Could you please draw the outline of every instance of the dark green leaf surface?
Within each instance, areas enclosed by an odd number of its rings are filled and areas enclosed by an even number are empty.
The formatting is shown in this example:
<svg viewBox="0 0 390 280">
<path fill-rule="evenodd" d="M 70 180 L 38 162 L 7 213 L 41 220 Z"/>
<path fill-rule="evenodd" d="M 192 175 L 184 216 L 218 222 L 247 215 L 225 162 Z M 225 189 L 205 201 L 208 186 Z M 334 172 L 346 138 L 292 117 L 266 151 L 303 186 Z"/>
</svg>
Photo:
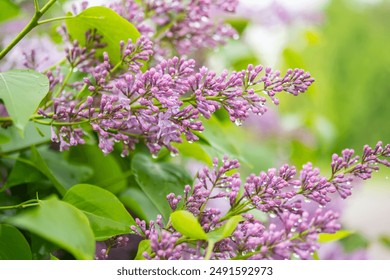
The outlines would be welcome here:
<svg viewBox="0 0 390 280">
<path fill-rule="evenodd" d="M 125 189 L 127 185 L 126 177 L 124 173 L 123 173 L 119 164 L 115 159 L 113 155 L 104 155 L 98 147 L 94 145 L 83 145 L 71 148 L 68 158 L 70 162 L 85 165 L 92 169 L 93 173 L 88 180 L 82 182 L 87 183 L 101 187 L 115 194 Z"/>
<path fill-rule="evenodd" d="M 141 219 L 146 221 L 155 220 L 159 212 L 155 206 L 151 201 L 140 189 L 136 187 L 129 188 L 118 196 L 120 200 L 133 214 Z"/>
<path fill-rule="evenodd" d="M 57 178 L 51 169 L 50 169 L 45 160 L 34 146 L 32 146 L 31 149 L 31 162 L 33 166 L 34 166 L 51 181 L 57 190 L 59 194 L 63 196 L 66 192 L 66 188 Z"/>
<path fill-rule="evenodd" d="M 16 161 L 14 166 L 13 167 L 11 172 L 8 177 L 6 182 L 2 189 L 7 189 L 18 185 L 27 183 L 36 182 L 43 178 L 44 178 L 43 174 L 36 169 L 37 168 L 33 166 L 20 161 Z"/>
<path fill-rule="evenodd" d="M 0 145 L 0 150 L 3 152 L 8 152 L 17 151 L 23 149 L 28 149 L 32 145 L 38 145 L 50 142 L 51 136 L 51 131 L 50 126 L 36 124 L 29 122 L 26 126 L 24 132 L 24 137 L 21 137 L 19 130 L 16 127 L 12 126 L 5 129 L 0 127 L 0 134 L 1 134 L 0 138 L 3 137 L 13 141 L 7 141 Z M 43 136 L 37 131 L 37 127 L 45 135 Z"/>
<path fill-rule="evenodd" d="M 29 245 L 27 241 L 23 235 L 18 229 L 13 226 L 6 224 L 0 224 L 0 260 L 27 260 L 32 259 L 31 251 Z"/>
<path fill-rule="evenodd" d="M 142 190 L 163 216 L 166 220 L 169 216 L 171 209 L 165 197 L 170 193 L 182 194 L 185 185 L 192 183 L 192 179 L 185 170 L 178 166 L 171 163 L 162 162 L 157 162 L 153 161 L 151 156 L 149 155 L 138 153 L 132 158 L 132 168 L 136 181 Z"/>
</svg>

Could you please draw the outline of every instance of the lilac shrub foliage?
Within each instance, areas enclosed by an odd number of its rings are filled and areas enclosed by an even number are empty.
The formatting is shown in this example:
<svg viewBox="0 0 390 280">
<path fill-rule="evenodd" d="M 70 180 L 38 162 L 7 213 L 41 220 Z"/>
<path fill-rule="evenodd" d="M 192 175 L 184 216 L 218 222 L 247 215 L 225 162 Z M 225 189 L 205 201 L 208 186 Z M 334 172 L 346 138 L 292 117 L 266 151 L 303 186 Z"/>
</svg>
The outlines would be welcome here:
<svg viewBox="0 0 390 280">
<path fill-rule="evenodd" d="M 58 144 L 60 151 L 86 143 L 92 131 L 97 134 L 100 149 L 105 155 L 113 152 L 115 143 L 120 143 L 124 158 L 136 149 L 138 143 L 144 143 L 155 158 L 162 149 L 167 149 L 173 155 L 178 154 L 182 141 L 194 142 L 199 140 L 199 135 L 204 129 L 203 123 L 218 110 L 226 110 L 231 121 L 240 126 L 252 113 L 260 116 L 266 113 L 268 99 L 275 105 L 279 104 L 278 94 L 285 92 L 296 96 L 305 92 L 314 81 L 310 74 L 301 69 L 290 69 L 283 74 L 268 67 L 249 65 L 241 71 L 224 71 L 216 73 L 191 58 L 196 51 L 217 46 L 237 37 L 235 30 L 229 25 L 217 19 L 216 15 L 235 12 L 238 0 L 200 0 L 144 1 L 125 0 L 109 5 L 112 9 L 137 27 L 141 35 L 136 41 L 118 42 L 120 50 L 120 61 L 113 64 L 108 53 L 101 54 L 101 49 L 105 47 L 103 37 L 94 30 L 87 31 L 84 45 L 73 39 L 64 25 L 59 30 L 66 44 L 64 61 L 70 70 L 66 72 L 58 66 L 54 66 L 45 71 L 50 83 L 49 93 L 31 121 L 51 126 L 52 132 L 51 140 Z M 377 171 L 380 164 L 389 167 L 390 147 L 379 142 L 374 148 L 365 147 L 361 158 L 355 155 L 353 150 L 347 149 L 340 155 L 332 155 L 331 176 L 326 178 L 310 163 L 305 164 L 299 172 L 296 167 L 288 165 L 248 176 L 244 181 L 236 170 L 241 166 L 237 160 L 224 157 L 221 161 L 214 159 L 212 168 L 205 167 L 198 172 L 194 184 L 185 186 L 182 194 L 169 194 L 166 199 L 172 211 L 185 210 L 195 217 L 205 233 L 212 233 L 227 224 L 232 217 L 243 216 L 230 235 L 215 243 L 188 238 L 175 228 L 170 220 L 166 221 L 159 215 L 154 222 L 136 219 L 137 226 L 131 226 L 132 232 L 149 242 L 148 249 L 140 255 L 147 259 L 287 259 L 296 258 L 309 259 L 319 248 L 318 235 L 322 233 L 334 233 L 341 228 L 338 219 L 338 214 L 325 208 L 335 195 L 345 198 L 351 195 L 353 182 L 358 179 L 369 180 L 373 171 Z M 107 241 L 110 247 L 126 247 L 131 240 L 126 236 L 117 236 Z M 26 55 L 25 67 L 42 69 L 32 58 Z M 109 250 L 101 248 L 96 255 L 97 259 L 107 259 Z M 228 204 L 228 210 L 209 205 L 212 201 Z M 303 206 L 306 200 L 318 206 L 309 211 Z M 76 80 L 71 78 L 76 73 L 81 73 L 83 78 Z M 0 108 L 2 117 L 7 115 L 5 109 Z M 88 3 L 82 3 L 81 11 L 88 7 Z"/>
</svg>

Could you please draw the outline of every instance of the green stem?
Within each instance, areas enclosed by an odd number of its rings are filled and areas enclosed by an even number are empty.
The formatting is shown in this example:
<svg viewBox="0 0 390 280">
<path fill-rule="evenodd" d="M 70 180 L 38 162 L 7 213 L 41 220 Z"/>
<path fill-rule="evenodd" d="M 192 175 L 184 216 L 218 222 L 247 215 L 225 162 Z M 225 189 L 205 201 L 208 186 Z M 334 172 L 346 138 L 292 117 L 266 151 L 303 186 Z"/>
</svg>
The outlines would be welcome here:
<svg viewBox="0 0 390 280">
<path fill-rule="evenodd" d="M 40 25 L 52 22 L 64 20 L 73 18 L 76 16 L 62 16 L 64 17 L 60 17 L 52 18 L 48 19 L 37 22 L 37 25 Z"/>
<path fill-rule="evenodd" d="M 205 256 L 205 260 L 210 260 L 212 252 L 214 248 L 214 241 L 211 241 L 211 239 L 208 243 L 207 251 Z"/>
<path fill-rule="evenodd" d="M 5 206 L 0 206 L 0 210 L 16 209 L 21 208 L 25 208 L 34 206 L 38 206 L 39 204 L 39 200 L 37 199 L 32 199 L 21 203 L 17 205 Z"/>
<path fill-rule="evenodd" d="M 66 86 L 74 71 L 74 67 L 72 66 L 69 70 L 68 74 L 66 76 L 63 81 L 62 85 L 61 86 L 54 95 L 54 97 L 58 97 L 64 89 Z"/>
<path fill-rule="evenodd" d="M 3 49 L 0 53 L 0 60 L 11 50 L 14 48 L 17 43 L 21 40 L 33 29 L 38 25 L 38 21 L 46 12 L 57 0 L 50 0 L 42 9 L 38 10 L 36 10 L 33 16 L 30 21 L 17 36 L 13 39 L 11 43 Z M 37 1 L 35 1 L 34 4 L 36 9 L 40 8 L 39 7 Z"/>
</svg>

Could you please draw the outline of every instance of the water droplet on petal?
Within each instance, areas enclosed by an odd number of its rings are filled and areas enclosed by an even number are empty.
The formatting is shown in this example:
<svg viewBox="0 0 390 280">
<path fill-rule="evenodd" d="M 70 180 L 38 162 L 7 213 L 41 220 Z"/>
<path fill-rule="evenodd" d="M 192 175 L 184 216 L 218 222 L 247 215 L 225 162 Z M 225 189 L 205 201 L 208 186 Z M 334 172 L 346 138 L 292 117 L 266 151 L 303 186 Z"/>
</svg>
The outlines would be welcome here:
<svg viewBox="0 0 390 280">
<path fill-rule="evenodd" d="M 157 159 L 158 157 L 158 155 L 156 154 L 152 154 L 152 158 Z"/>
<path fill-rule="evenodd" d="M 240 119 L 236 119 L 235 122 L 236 125 L 238 126 L 242 126 L 242 121 Z"/>
</svg>

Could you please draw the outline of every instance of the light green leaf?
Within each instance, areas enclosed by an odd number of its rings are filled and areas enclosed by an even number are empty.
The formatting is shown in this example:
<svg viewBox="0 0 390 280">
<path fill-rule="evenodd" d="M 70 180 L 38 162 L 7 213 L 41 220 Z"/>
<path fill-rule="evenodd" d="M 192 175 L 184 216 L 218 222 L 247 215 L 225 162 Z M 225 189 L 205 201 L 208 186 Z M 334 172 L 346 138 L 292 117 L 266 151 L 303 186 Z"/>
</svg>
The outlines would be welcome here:
<svg viewBox="0 0 390 280">
<path fill-rule="evenodd" d="M 12 1 L 8 0 L 1 0 L 0 3 L 0 22 L 10 19 L 18 15 L 20 10 L 19 6 L 13 3 Z"/>
<path fill-rule="evenodd" d="M 4 103 L 8 113 L 12 119 L 14 124 L 18 129 L 21 135 L 23 135 L 23 131 L 31 116 L 36 110 L 38 106 L 49 90 L 49 82 L 46 76 L 32 70 L 11 70 L 6 72 L 0 73 L 0 97 Z"/>
<path fill-rule="evenodd" d="M 326 243 L 339 240 L 345 238 L 349 236 L 354 233 L 352 231 L 340 230 L 335 233 L 331 234 L 327 233 L 323 233 L 319 234 L 318 241 L 320 243 Z"/>
<path fill-rule="evenodd" d="M 120 46 L 119 44 L 121 40 L 126 41 L 131 38 L 134 43 L 140 34 L 136 28 L 128 21 L 120 16 L 112 10 L 105 7 L 99 6 L 97 7 L 90 7 L 74 17 L 65 21 L 69 32 L 73 39 L 77 39 L 81 45 L 85 45 L 85 33 L 87 30 L 96 29 L 99 34 L 103 35 L 103 41 L 107 43 L 107 47 L 104 50 L 108 52 L 111 62 L 115 64 L 120 61 Z"/>
<path fill-rule="evenodd" d="M 184 210 L 180 210 L 172 213 L 170 216 L 173 227 L 184 236 L 198 240 L 208 240 L 208 235 L 206 234 L 196 218 L 192 213 Z"/>
<path fill-rule="evenodd" d="M 143 240 L 139 243 L 137 253 L 135 259 L 136 260 L 145 260 L 145 259 L 142 254 L 145 252 L 149 253 L 149 254 L 151 253 L 150 240 L 146 239 L 147 240 Z"/>
<path fill-rule="evenodd" d="M 15 216 L 6 219 L 7 222 L 15 226 L 32 232 L 55 244 L 71 253 L 76 259 L 94 259 L 95 245 L 94 236 L 89 223 L 88 219 L 84 213 L 68 203 L 52 198 L 51 199 L 39 201 L 39 205 L 31 209 L 26 209 Z"/>
<path fill-rule="evenodd" d="M 13 226 L 5 224 L 0 224 L 0 260 L 31 260 L 32 256 L 29 244 L 23 235 L 18 229 Z"/>
<path fill-rule="evenodd" d="M 233 233 L 237 226 L 239 222 L 243 221 L 244 220 L 241 215 L 236 215 L 238 216 L 234 216 L 227 221 L 227 222 L 217 229 L 207 233 L 208 239 L 214 241 L 212 242 L 216 243 L 223 239 L 228 237 Z"/>
<path fill-rule="evenodd" d="M 135 224 L 134 220 L 127 211 L 123 205 L 115 195 L 108 191 L 96 186 L 85 184 L 80 184 L 74 186 L 68 190 L 63 199 L 63 201 L 68 202 L 80 210 L 82 210 L 88 218 L 94 233 L 96 240 L 106 240 L 111 237 L 118 235 L 130 233 L 130 226 Z"/>
<path fill-rule="evenodd" d="M 136 180 L 142 190 L 159 211 L 164 218 L 167 219 L 171 211 L 171 209 L 165 197 L 170 193 L 181 194 L 185 186 L 192 183 L 192 179 L 184 169 L 171 163 L 164 162 L 162 163 L 153 161 L 151 156 L 139 153 L 133 157 L 131 166 Z"/>
<path fill-rule="evenodd" d="M 1 133 L 1 130 L 0 133 L 0 145 L 2 145 L 6 143 L 10 142 L 11 139 L 6 135 Z"/>
</svg>

